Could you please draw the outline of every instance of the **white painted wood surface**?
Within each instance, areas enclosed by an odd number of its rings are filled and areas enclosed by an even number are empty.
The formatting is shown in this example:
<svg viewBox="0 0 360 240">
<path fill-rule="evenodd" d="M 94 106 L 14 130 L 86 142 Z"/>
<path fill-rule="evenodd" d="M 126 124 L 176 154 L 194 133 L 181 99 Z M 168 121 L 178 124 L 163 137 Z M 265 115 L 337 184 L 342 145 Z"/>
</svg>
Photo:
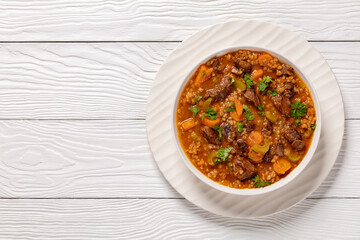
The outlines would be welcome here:
<svg viewBox="0 0 360 240">
<path fill-rule="evenodd" d="M 302 1 L 224 1 L 108 1 L 98 0 L 76 1 L 0 1 L 0 199 L 0 239 L 240 239 L 360 239 L 360 90 L 360 2 L 351 0 Z M 293 30 L 309 40 L 323 55 L 334 71 L 343 94 L 347 121 L 344 140 L 338 160 L 327 179 L 310 197 L 292 208 L 276 215 L 257 219 L 243 220 L 219 217 L 198 208 L 184 199 L 168 185 L 155 165 L 147 142 L 145 128 L 145 111 L 147 98 L 154 76 L 164 60 L 181 40 L 207 25 L 241 18 L 271 21 Z"/>
<path fill-rule="evenodd" d="M 0 2 L 0 41 L 7 41 L 136 41 L 153 40 L 157 41 L 172 40 L 182 40 L 196 31 L 204 27 L 221 22 L 237 19 L 255 19 L 274 22 L 293 30 L 310 40 L 358 40 L 360 37 L 359 0 L 328 0 L 324 1 L 302 0 L 245 1 L 228 1 L 224 0 L 210 1 L 204 0 L 198 1 L 184 0 L 180 1 L 148 0 L 124 0 L 120 1 L 88 0 L 75 1 L 69 0 L 47 1 L 32 1 L 24 0 L 20 1 L 4 0 Z"/>
<path fill-rule="evenodd" d="M 145 119 L 145 113 L 147 98 L 154 78 L 163 61 L 179 43 L 155 43 L 54 43 L 0 44 L 0 119 Z M 360 118 L 359 106 L 360 102 L 359 92 L 360 80 L 360 42 L 316 42 L 312 45 L 321 52 L 332 68 L 340 85 L 345 103 L 347 119 Z"/>
<path fill-rule="evenodd" d="M 260 239 L 272 240 L 285 239 L 314 239 L 318 240 L 359 239 L 360 229 L 354 224 L 360 222 L 360 216 L 356 210 L 360 208 L 360 202 L 356 199 L 307 199 L 288 210 L 275 215 L 253 219 L 234 219 L 216 216 L 197 207 L 184 199 L 40 199 L 35 201 L 27 199 L 18 199 L 14 200 L 0 200 L 0 214 L 2 218 L 0 225 L 0 238 L 16 240 L 31 239 L 31 240 L 48 239 L 74 240 L 83 239 L 166 239 L 179 240 L 188 239 L 192 240 L 205 239 L 217 240 L 222 239 L 243 239 L 247 240 Z"/>
</svg>

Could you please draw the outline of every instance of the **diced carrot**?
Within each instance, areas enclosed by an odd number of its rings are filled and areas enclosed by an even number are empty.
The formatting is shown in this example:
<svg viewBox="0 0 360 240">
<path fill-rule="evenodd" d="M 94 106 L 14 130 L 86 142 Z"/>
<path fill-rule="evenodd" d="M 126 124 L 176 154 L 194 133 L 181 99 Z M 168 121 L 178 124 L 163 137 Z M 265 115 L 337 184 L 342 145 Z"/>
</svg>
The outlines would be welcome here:
<svg viewBox="0 0 360 240">
<path fill-rule="evenodd" d="M 192 118 L 188 118 L 190 119 L 185 120 L 181 123 L 182 127 L 185 131 L 194 127 L 195 125 L 195 120 Z"/>
<path fill-rule="evenodd" d="M 240 121 L 240 117 L 238 115 L 236 111 L 232 111 L 231 113 L 230 111 L 230 115 L 235 121 L 239 122 Z"/>
<path fill-rule="evenodd" d="M 273 164 L 273 168 L 276 173 L 281 174 L 285 174 L 291 167 L 291 163 L 287 160 L 283 158 L 280 158 Z"/>
<path fill-rule="evenodd" d="M 250 151 L 248 155 L 251 161 L 255 163 L 257 163 L 261 162 L 264 156 L 264 155 L 251 150 Z"/>
<path fill-rule="evenodd" d="M 262 54 L 258 59 L 259 64 L 263 66 L 264 66 L 272 60 L 274 58 L 270 55 L 265 53 L 266 54 Z"/>
<path fill-rule="evenodd" d="M 262 143 L 264 138 L 261 132 L 257 131 L 254 131 L 250 133 L 247 140 L 248 145 L 252 146 L 251 147 L 256 144 L 260 144 Z"/>
<path fill-rule="evenodd" d="M 212 69 L 205 66 L 206 65 L 201 65 L 195 80 L 195 85 L 198 86 L 199 86 L 206 81 L 209 80 L 212 72 Z"/>
<path fill-rule="evenodd" d="M 263 70 L 261 69 L 256 69 L 252 71 L 251 76 L 252 79 L 256 80 L 262 77 L 263 75 Z"/>
<path fill-rule="evenodd" d="M 235 104 L 236 112 L 239 117 L 242 115 L 243 111 L 243 106 L 239 100 L 237 99 L 235 99 L 234 104 Z"/>
<path fill-rule="evenodd" d="M 202 124 L 209 127 L 213 128 L 216 126 L 214 125 L 219 125 L 221 121 L 220 118 L 219 118 L 212 120 L 206 117 L 202 119 Z"/>
</svg>

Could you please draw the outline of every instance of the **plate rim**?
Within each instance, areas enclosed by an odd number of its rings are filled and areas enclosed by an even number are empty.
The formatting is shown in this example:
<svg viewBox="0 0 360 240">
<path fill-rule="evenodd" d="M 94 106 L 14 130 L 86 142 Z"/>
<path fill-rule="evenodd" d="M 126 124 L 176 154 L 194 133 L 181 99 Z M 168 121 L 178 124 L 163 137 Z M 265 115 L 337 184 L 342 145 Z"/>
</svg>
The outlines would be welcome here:
<svg viewBox="0 0 360 240">
<path fill-rule="evenodd" d="M 159 169 L 165 178 L 170 184 L 176 190 L 184 197 L 196 205 L 206 210 L 220 215 L 243 218 L 249 218 L 259 216 L 265 216 L 284 211 L 300 202 L 307 197 L 318 188 L 329 174 L 335 163 L 343 143 L 345 120 L 345 116 L 343 99 L 339 85 L 334 74 L 329 65 L 320 53 L 309 43 L 305 39 L 289 30 L 281 26 L 279 26 L 269 22 L 265 22 L 254 20 L 235 20 L 216 24 L 207 27 L 190 36 L 175 48 L 166 59 L 156 75 L 148 98 L 146 120 L 146 128 L 149 145 L 155 161 Z M 153 90 L 160 73 L 162 73 L 162 69 L 168 65 L 171 61 L 174 54 L 185 45 L 194 38 L 199 35 L 214 28 L 218 28 L 225 27 L 229 24 L 250 24 L 266 25 L 279 30 L 280 31 L 289 33 L 294 36 L 298 40 L 300 40 L 302 44 L 309 45 L 311 50 L 320 56 L 320 60 L 326 64 L 322 67 L 327 69 L 327 73 L 331 74 L 332 79 L 336 85 L 336 88 L 339 92 L 340 98 L 338 105 L 340 108 L 342 117 L 339 130 L 341 133 L 338 140 L 341 144 L 338 145 L 335 151 L 336 153 L 335 159 L 331 162 L 331 166 L 316 184 L 316 186 L 311 188 L 311 190 L 304 194 L 293 203 L 286 207 L 282 207 L 266 214 L 257 214 L 254 216 L 248 213 L 245 215 L 238 215 L 236 216 L 217 212 L 202 204 L 199 204 L 199 199 L 195 201 L 193 197 L 185 194 L 181 192 L 178 185 L 174 184 L 174 180 L 169 178 L 164 171 L 164 167 L 160 163 L 156 156 L 155 151 L 159 151 L 153 145 L 154 140 L 150 137 L 152 134 L 151 124 L 152 119 L 150 111 L 151 109 Z M 283 55 L 287 58 L 286 54 L 279 53 L 279 55 Z M 242 198 L 246 198 L 248 196 L 239 196 Z M 311 78 L 309 75 L 309 80 L 311 83 Z M 322 115 L 323 120 L 326 119 Z M 314 91 L 317 91 L 316 86 Z M 321 105 L 321 100 L 319 98 L 320 103 Z M 269 48 L 266 45 L 265 48 Z M 286 189 L 286 186 L 282 187 Z"/>
</svg>

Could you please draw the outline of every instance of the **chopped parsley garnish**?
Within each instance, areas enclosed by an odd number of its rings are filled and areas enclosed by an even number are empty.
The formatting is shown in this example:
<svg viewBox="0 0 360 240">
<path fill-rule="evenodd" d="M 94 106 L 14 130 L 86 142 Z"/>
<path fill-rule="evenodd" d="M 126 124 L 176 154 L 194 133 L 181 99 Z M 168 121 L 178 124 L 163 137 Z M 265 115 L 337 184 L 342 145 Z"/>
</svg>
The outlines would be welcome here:
<svg viewBox="0 0 360 240">
<path fill-rule="evenodd" d="M 239 133 L 242 133 L 244 131 L 244 127 L 243 123 L 239 122 L 237 122 L 237 129 Z"/>
<path fill-rule="evenodd" d="M 301 120 L 297 119 L 295 121 L 295 126 L 299 127 L 300 123 L 300 121 Z"/>
<path fill-rule="evenodd" d="M 230 83 L 231 86 L 235 81 L 235 79 L 233 77 Z"/>
<path fill-rule="evenodd" d="M 251 79 L 249 74 L 245 74 L 244 79 L 245 82 L 248 89 L 251 89 L 253 85 L 253 81 L 254 81 L 252 78 Z"/>
<path fill-rule="evenodd" d="M 271 184 L 272 183 L 268 181 L 264 181 L 260 180 L 259 175 L 256 175 L 253 179 L 252 177 L 252 181 L 253 181 L 256 188 L 264 187 Z"/>
<path fill-rule="evenodd" d="M 262 81 L 260 81 L 258 85 L 258 89 L 261 91 L 265 91 L 265 89 L 269 86 L 267 85 L 273 81 L 269 76 L 264 76 Z"/>
<path fill-rule="evenodd" d="M 264 105 L 262 104 L 261 103 L 258 107 L 258 111 L 259 109 L 258 113 L 259 115 L 264 116 L 265 116 L 265 114 L 263 110 L 264 110 Z"/>
<path fill-rule="evenodd" d="M 232 101 L 229 105 L 229 106 L 226 110 L 226 112 L 230 112 L 235 111 L 234 103 Z"/>
<path fill-rule="evenodd" d="M 195 117 L 200 110 L 196 107 L 198 106 L 192 106 L 188 108 L 193 114 L 193 118 L 195 118 Z"/>
<path fill-rule="evenodd" d="M 258 106 L 258 110 L 263 111 L 264 110 L 264 106 L 265 105 L 261 104 Z"/>
<path fill-rule="evenodd" d="M 194 101 L 197 105 L 198 103 L 202 98 L 202 95 L 201 97 L 198 93 L 197 95 L 198 96 L 194 98 Z"/>
<path fill-rule="evenodd" d="M 230 153 L 232 151 L 233 147 L 229 147 L 225 148 L 221 147 L 220 148 L 217 152 L 219 158 L 216 159 L 215 162 L 216 165 L 219 165 L 221 161 L 222 162 L 227 161 Z"/>
<path fill-rule="evenodd" d="M 298 101 L 297 101 L 293 103 L 292 102 L 291 107 L 290 116 L 296 119 L 297 119 L 306 115 L 307 111 L 307 106 L 303 104 Z"/>
<path fill-rule="evenodd" d="M 316 128 L 316 123 L 315 123 L 311 125 L 311 126 L 312 131 L 311 129 L 312 133 Z"/>
<path fill-rule="evenodd" d="M 269 90 L 267 91 L 267 95 L 271 95 L 274 96 L 278 95 L 278 93 L 275 89 L 273 90 Z"/>
<path fill-rule="evenodd" d="M 206 117 L 207 117 L 212 120 L 215 120 L 217 117 L 217 112 L 213 109 L 210 107 L 206 109 L 206 114 L 205 114 L 200 118 L 203 119 Z"/>
<path fill-rule="evenodd" d="M 243 105 L 243 109 L 245 110 L 244 115 L 246 120 L 254 120 L 254 118 L 253 113 L 252 113 L 247 105 Z"/>
<path fill-rule="evenodd" d="M 201 75 L 201 77 L 204 77 L 205 73 L 205 71 L 204 69 Z"/>
<path fill-rule="evenodd" d="M 222 138 L 222 131 L 221 126 L 220 128 L 217 124 L 216 126 L 215 124 L 214 129 L 218 132 L 219 136 L 219 139 L 221 142 Z"/>
<path fill-rule="evenodd" d="M 255 160 L 251 157 L 248 158 L 252 161 Z"/>
</svg>

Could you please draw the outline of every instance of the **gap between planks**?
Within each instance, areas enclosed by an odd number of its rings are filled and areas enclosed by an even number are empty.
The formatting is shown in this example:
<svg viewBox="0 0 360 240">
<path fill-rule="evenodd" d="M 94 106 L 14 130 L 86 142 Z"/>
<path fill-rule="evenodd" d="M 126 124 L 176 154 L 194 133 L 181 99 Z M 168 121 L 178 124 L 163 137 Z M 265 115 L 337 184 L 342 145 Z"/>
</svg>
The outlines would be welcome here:
<svg viewBox="0 0 360 240">
<path fill-rule="evenodd" d="M 72 44 L 78 44 L 85 43 L 83 44 L 94 43 L 180 43 L 184 40 L 163 40 L 159 41 L 153 40 L 136 40 L 130 41 L 132 40 L 123 41 L 119 40 L 116 40 L 112 41 L 0 41 L 0 44 L 35 44 L 42 43 L 47 44 L 52 43 L 57 44 L 55 43 Z M 347 43 L 356 42 L 360 42 L 360 40 L 306 40 L 309 42 L 313 42 L 334 43 L 339 43 L 343 42 Z"/>
<path fill-rule="evenodd" d="M 165 199 L 163 200 L 170 199 L 186 199 L 183 197 L 77 197 L 73 198 L 67 197 L 47 197 L 49 198 L 43 197 L 0 197 L 0 200 L 51 200 L 95 200 L 99 199 L 104 200 L 118 200 L 122 199 L 126 200 L 147 199 Z M 315 199 L 313 200 L 322 199 L 360 199 L 360 197 L 308 197 L 304 199 Z"/>
</svg>

